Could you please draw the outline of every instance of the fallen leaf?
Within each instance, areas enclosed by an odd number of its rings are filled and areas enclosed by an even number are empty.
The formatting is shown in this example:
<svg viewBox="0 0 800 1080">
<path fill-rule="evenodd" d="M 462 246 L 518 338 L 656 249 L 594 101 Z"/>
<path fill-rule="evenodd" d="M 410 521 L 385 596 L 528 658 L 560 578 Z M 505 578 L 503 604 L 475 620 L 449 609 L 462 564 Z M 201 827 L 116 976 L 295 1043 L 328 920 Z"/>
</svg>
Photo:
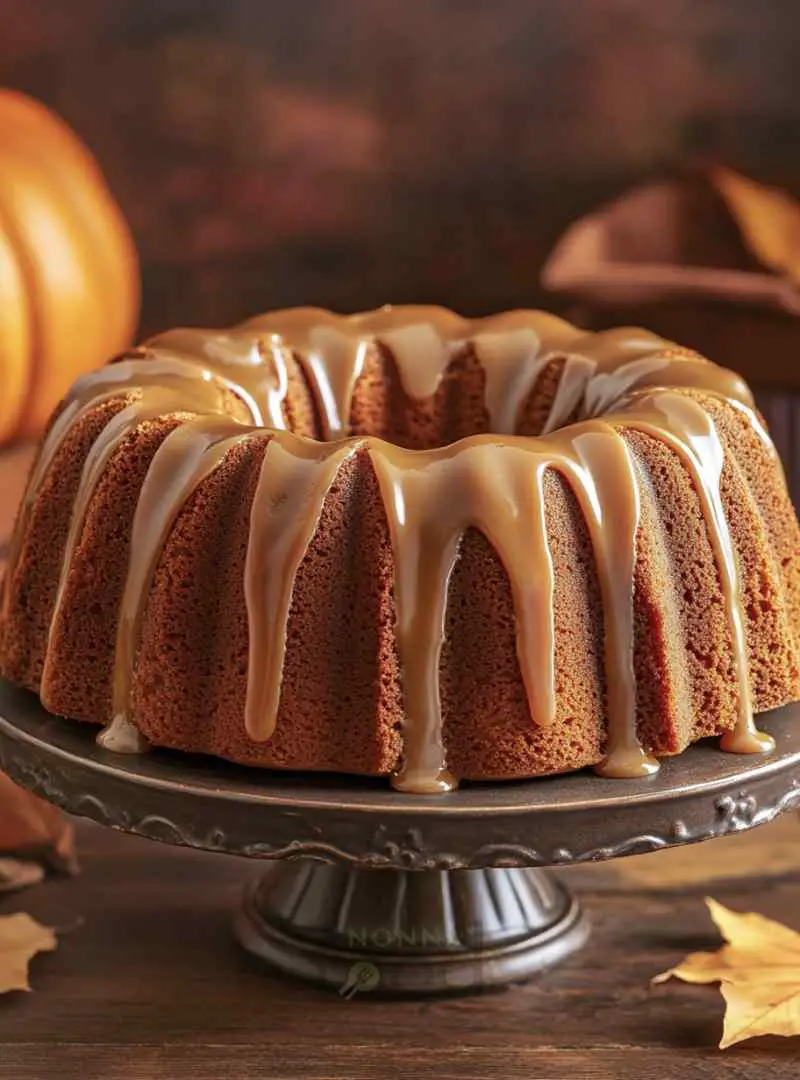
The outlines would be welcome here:
<svg viewBox="0 0 800 1080">
<path fill-rule="evenodd" d="M 784 191 L 765 186 L 726 167 L 719 167 L 711 171 L 711 180 L 727 205 L 739 228 L 743 239 L 759 262 L 784 275 L 796 284 L 800 284 L 800 203 Z"/>
<path fill-rule="evenodd" d="M 24 888 L 38 883 L 43 879 L 45 872 L 43 867 L 37 863 L 23 860 L 7 858 L 0 858 L 0 894 Z"/>
<path fill-rule="evenodd" d="M 761 1035 L 774 1035 L 790 1037 L 800 1034 L 800 985 L 796 974 L 791 982 L 763 983 L 747 986 L 723 982 L 720 989 L 726 1004 L 725 1025 L 720 1047 L 725 1048 L 745 1039 Z"/>
<path fill-rule="evenodd" d="M 726 942 L 716 953 L 701 952 L 689 954 L 679 965 L 655 977 L 652 982 L 660 983 L 674 977 L 690 983 L 700 984 L 718 982 L 727 1007 L 720 1049 L 759 1035 L 800 1036 L 800 933 L 756 913 L 739 913 L 731 911 L 711 898 L 706 899 L 711 916 Z"/>
<path fill-rule="evenodd" d="M 72 873 L 77 869 L 73 829 L 61 812 L 55 807 L 13 783 L 5 774 L 0 773 L 0 852 L 5 854 L 30 855 L 59 870 Z"/>
<path fill-rule="evenodd" d="M 55 932 L 50 928 L 43 926 L 26 913 L 16 913 L 0 917 L 0 994 L 15 990 L 27 991 L 31 989 L 28 976 L 28 969 L 31 959 L 40 952 L 56 950 L 57 940 Z"/>
</svg>

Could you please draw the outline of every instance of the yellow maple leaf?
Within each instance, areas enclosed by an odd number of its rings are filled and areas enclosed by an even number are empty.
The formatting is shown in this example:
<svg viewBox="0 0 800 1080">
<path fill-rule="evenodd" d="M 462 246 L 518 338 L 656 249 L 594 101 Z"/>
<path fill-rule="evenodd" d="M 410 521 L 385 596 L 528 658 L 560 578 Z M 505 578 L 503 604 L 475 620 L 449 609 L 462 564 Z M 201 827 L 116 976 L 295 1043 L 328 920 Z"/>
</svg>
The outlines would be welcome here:
<svg viewBox="0 0 800 1080">
<path fill-rule="evenodd" d="M 740 230 L 743 239 L 760 263 L 787 277 L 796 284 L 800 283 L 800 203 L 785 192 L 761 184 L 726 167 L 718 167 L 711 172 L 711 181 L 726 203 Z"/>
<path fill-rule="evenodd" d="M 800 1035 L 800 933 L 758 914 L 733 912 L 711 898 L 706 899 L 710 913 L 727 944 L 714 953 L 691 953 L 677 966 L 655 977 L 652 982 L 659 983 L 673 977 L 695 984 L 718 982 L 726 1005 L 724 1028 L 719 1048 L 725 1048 L 749 1038 L 769 1034 L 785 1036 Z"/>
<path fill-rule="evenodd" d="M 57 949 L 57 940 L 55 932 L 50 928 L 43 926 L 26 913 L 16 913 L 0 917 L 0 994 L 15 990 L 30 990 L 28 969 L 31 959 L 40 952 Z"/>
</svg>

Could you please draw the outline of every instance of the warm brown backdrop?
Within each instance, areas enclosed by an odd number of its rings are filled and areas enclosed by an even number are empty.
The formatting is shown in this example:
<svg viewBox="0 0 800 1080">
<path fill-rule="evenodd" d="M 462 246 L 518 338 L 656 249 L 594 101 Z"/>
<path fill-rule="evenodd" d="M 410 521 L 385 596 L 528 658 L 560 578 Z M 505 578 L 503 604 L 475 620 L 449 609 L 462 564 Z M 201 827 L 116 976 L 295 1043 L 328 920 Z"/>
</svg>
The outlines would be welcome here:
<svg viewBox="0 0 800 1080">
<path fill-rule="evenodd" d="M 349 309 L 390 301 L 437 300 L 472 312 L 537 301 L 537 269 L 564 222 L 629 180 L 695 154 L 720 156 L 764 178 L 791 184 L 800 174 L 800 100 L 797 71 L 800 12 L 796 0 L 450 0 L 126 0 L 0 0 L 0 82 L 35 94 L 64 114 L 96 152 L 132 224 L 145 261 L 145 331 L 169 322 L 230 320 L 254 309 L 306 301 Z"/>
</svg>

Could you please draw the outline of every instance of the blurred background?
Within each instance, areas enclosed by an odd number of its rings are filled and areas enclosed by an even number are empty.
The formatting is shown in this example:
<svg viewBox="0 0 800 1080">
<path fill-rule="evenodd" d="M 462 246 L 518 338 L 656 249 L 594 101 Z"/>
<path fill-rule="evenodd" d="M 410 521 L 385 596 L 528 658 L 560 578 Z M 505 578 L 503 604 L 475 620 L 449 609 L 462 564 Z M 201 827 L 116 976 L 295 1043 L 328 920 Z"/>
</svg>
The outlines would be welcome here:
<svg viewBox="0 0 800 1080">
<path fill-rule="evenodd" d="M 482 0 L 225 0 L 1 0 L 0 85 L 26 91 L 58 112 L 93 151 L 132 229 L 143 265 L 142 333 L 178 323 L 224 324 L 257 310 L 302 302 L 353 310 L 387 302 L 436 301 L 472 313 L 546 302 L 538 283 L 541 264 L 567 223 L 630 184 L 686 159 L 717 158 L 763 180 L 800 190 L 798 0 Z"/>
</svg>

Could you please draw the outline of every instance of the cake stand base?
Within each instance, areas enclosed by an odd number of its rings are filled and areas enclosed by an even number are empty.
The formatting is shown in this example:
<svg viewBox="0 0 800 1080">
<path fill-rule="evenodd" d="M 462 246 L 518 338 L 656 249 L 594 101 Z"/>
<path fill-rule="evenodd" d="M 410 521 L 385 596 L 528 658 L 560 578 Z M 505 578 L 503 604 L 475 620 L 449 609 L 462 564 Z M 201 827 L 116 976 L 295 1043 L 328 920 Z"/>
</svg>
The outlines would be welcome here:
<svg viewBox="0 0 800 1080">
<path fill-rule="evenodd" d="M 587 938 L 588 924 L 577 901 L 547 871 L 517 868 L 441 871 L 361 870 L 300 860 L 273 864 L 246 892 L 244 903 L 235 920 L 236 935 L 244 947 L 282 972 L 334 989 L 347 998 L 359 993 L 414 996 L 476 991 L 523 980 L 579 948 Z"/>
</svg>

